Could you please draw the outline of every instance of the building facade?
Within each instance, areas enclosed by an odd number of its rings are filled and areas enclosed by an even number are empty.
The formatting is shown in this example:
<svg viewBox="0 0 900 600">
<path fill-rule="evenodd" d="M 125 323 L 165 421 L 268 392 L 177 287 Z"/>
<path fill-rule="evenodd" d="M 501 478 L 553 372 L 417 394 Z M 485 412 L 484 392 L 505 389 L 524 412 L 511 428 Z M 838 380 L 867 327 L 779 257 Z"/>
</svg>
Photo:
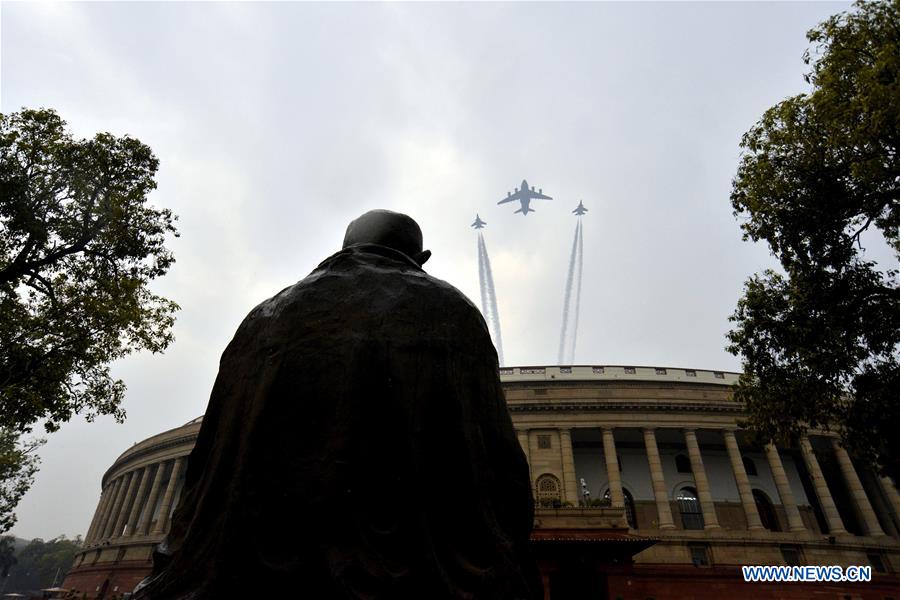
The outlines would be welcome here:
<svg viewBox="0 0 900 600">
<path fill-rule="evenodd" d="M 510 367 L 500 370 L 510 413 L 530 469 L 537 506 L 533 544 L 543 574 L 547 600 L 704 598 L 725 594 L 738 598 L 795 598 L 876 599 L 900 598 L 900 494 L 893 483 L 854 461 L 828 432 L 812 432 L 792 448 L 756 445 L 738 426 L 744 410 L 730 395 L 738 374 L 703 370 L 622 366 Z M 180 494 L 185 464 L 201 424 L 200 419 L 143 441 L 123 453 L 102 478 L 102 492 L 84 546 L 63 585 L 92 597 L 107 597 L 129 591 L 149 572 L 152 549 L 163 537 Z M 744 583 L 741 565 L 828 565 L 872 567 L 872 581 L 853 583 Z"/>
</svg>

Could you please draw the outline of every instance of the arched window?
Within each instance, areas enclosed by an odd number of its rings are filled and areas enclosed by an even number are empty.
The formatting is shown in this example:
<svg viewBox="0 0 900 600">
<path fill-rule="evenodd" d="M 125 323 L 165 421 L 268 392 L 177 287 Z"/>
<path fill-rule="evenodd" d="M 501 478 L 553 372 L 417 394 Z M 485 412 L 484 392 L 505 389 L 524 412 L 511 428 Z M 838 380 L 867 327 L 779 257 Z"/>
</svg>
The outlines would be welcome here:
<svg viewBox="0 0 900 600">
<path fill-rule="evenodd" d="M 623 488 L 625 514 L 627 522 L 630 528 L 636 529 L 637 527 L 635 503 L 631 494 L 627 489 Z M 604 495 L 604 499 L 611 502 L 610 490 L 608 488 Z"/>
<path fill-rule="evenodd" d="M 675 455 L 675 460 L 677 472 L 682 473 L 692 473 L 691 465 L 688 457 L 682 454 Z"/>
<path fill-rule="evenodd" d="M 757 489 L 753 489 L 752 492 L 762 525 L 768 530 L 776 532 L 781 531 L 774 508 L 765 493 Z"/>
<path fill-rule="evenodd" d="M 693 487 L 687 486 L 680 488 L 676 495 L 676 499 L 681 516 L 683 529 L 704 529 L 704 521 L 696 490 Z"/>
<path fill-rule="evenodd" d="M 743 465 L 747 475 L 752 476 L 758 476 L 757 468 L 754 461 L 746 456 L 742 456 Z"/>
<path fill-rule="evenodd" d="M 552 507 L 560 505 L 560 484 L 558 478 L 550 474 L 545 474 L 538 477 L 536 484 L 536 495 L 537 505 L 541 507 Z"/>
</svg>

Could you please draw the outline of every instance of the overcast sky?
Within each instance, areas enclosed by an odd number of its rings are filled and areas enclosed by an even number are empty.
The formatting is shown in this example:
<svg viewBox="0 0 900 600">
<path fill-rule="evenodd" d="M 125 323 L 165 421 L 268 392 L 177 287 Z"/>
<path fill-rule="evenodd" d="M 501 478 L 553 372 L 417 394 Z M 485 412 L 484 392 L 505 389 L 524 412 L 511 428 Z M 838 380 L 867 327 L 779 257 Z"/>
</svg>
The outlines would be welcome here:
<svg viewBox="0 0 900 600">
<path fill-rule="evenodd" d="M 19 507 L 14 534 L 26 538 L 84 534 L 97 503 L 101 475 L 131 444 L 203 414 L 221 353 L 244 315 L 256 304 L 309 273 L 322 259 L 339 249 L 347 222 L 370 208 L 404 211 L 419 221 L 433 257 L 425 268 L 479 302 L 474 220 L 477 211 L 488 224 L 484 234 L 493 267 L 507 366 L 556 363 L 566 271 L 579 199 L 591 210 L 584 218 L 584 272 L 576 363 L 650 365 L 739 370 L 739 360 L 725 352 L 724 334 L 746 277 L 773 264 L 767 248 L 743 242 L 728 199 L 742 135 L 774 102 L 807 89 L 802 78 L 806 31 L 849 3 L 353 4 L 128 3 L 32 4 L 2 3 L 2 113 L 26 107 L 53 107 L 81 138 L 102 131 L 135 136 L 153 148 L 161 164 L 151 203 L 177 212 L 181 237 L 170 242 L 178 263 L 153 289 L 181 304 L 173 344 L 164 355 L 136 355 L 115 365 L 114 372 L 128 385 L 126 424 L 105 417 L 90 425 L 78 417 L 49 438 L 36 482 Z M 555 199 L 534 202 L 527 218 L 496 203 L 525 178 Z"/>
</svg>

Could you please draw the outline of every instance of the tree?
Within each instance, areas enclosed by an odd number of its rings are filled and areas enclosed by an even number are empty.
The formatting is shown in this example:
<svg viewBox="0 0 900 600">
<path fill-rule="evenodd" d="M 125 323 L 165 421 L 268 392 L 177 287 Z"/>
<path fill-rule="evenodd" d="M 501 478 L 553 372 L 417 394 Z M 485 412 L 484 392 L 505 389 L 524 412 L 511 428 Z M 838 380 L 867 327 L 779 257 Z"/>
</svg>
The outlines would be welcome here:
<svg viewBox="0 0 900 600">
<path fill-rule="evenodd" d="M 17 563 L 14 546 L 15 538 L 11 536 L 0 537 L 0 578 L 4 578 L 8 577 L 10 569 Z"/>
<path fill-rule="evenodd" d="M 33 481 L 33 477 L 37 470 L 38 458 L 35 452 L 44 440 L 32 440 L 23 443 L 19 443 L 19 434 L 7 428 L 0 428 L 0 534 L 4 533 L 12 528 L 16 521 L 13 511 L 21 498 L 30 487 Z"/>
<path fill-rule="evenodd" d="M 83 544 L 80 535 L 71 541 L 64 536 L 47 541 L 37 538 L 16 550 L 14 558 L 16 562 L 10 567 L 7 585 L 7 592 L 26 593 L 60 584 L 62 579 L 71 567 L 77 554 L 82 550 Z"/>
<path fill-rule="evenodd" d="M 151 292 L 147 284 L 167 271 L 175 259 L 165 246 L 166 236 L 177 235 L 171 210 L 148 206 L 147 194 L 154 189 L 158 161 L 150 148 L 133 138 L 101 133 L 90 139 L 76 140 L 66 131 L 66 124 L 53 110 L 25 110 L 0 117 L 0 425 L 16 432 L 28 432 L 39 419 L 50 432 L 78 413 L 89 419 L 109 413 L 120 421 L 125 417 L 120 405 L 125 389 L 124 382 L 111 378 L 109 363 L 139 349 L 161 352 L 171 341 L 176 304 Z"/>
<path fill-rule="evenodd" d="M 728 334 L 730 352 L 742 356 L 744 372 L 736 388 L 736 399 L 746 402 L 751 427 L 764 439 L 791 440 L 812 427 L 836 430 L 847 448 L 874 463 L 900 483 L 900 364 L 900 292 L 896 262 L 884 269 L 863 252 L 884 240 L 890 255 L 900 259 L 900 156 L 900 2 L 858 2 L 852 11 L 829 18 L 806 35 L 814 47 L 804 55 L 811 92 L 789 98 L 768 110 L 741 140 L 742 155 L 730 197 L 736 217 L 743 219 L 744 239 L 766 240 L 784 272 L 769 270 L 750 279 L 731 319 L 735 326 Z"/>
</svg>

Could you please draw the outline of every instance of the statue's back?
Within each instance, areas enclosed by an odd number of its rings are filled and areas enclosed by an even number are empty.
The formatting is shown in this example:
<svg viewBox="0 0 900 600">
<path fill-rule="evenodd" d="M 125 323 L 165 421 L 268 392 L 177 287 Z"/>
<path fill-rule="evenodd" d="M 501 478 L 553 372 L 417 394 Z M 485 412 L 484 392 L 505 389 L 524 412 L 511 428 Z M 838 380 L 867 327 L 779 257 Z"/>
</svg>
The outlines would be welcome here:
<svg viewBox="0 0 900 600">
<path fill-rule="evenodd" d="M 435 599 L 466 598 L 509 600 L 541 597 L 537 570 L 526 549 L 533 516 L 527 466 L 512 429 L 499 383 L 496 356 L 480 312 L 455 288 L 429 276 L 404 254 L 379 246 L 353 246 L 328 259 L 306 279 L 266 301 L 249 314 L 224 353 L 198 442 L 190 458 L 183 500 L 173 519 L 172 531 L 156 559 L 153 578 L 139 592 L 137 598 L 211 598 L 282 594 L 290 590 L 306 590 L 318 600 L 333 598 Z"/>
</svg>

